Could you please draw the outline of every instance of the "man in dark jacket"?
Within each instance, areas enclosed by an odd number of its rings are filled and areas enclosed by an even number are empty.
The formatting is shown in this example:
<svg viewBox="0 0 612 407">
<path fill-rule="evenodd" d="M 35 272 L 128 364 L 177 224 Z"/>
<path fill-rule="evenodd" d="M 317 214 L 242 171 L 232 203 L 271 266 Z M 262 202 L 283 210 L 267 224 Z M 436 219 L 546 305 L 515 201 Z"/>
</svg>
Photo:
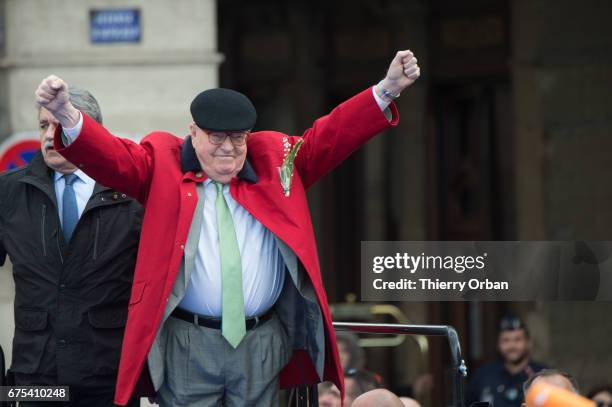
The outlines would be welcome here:
<svg viewBox="0 0 612 407">
<path fill-rule="evenodd" d="M 15 326 L 11 369 L 18 385 L 70 385 L 70 401 L 69 406 L 112 406 L 122 338 L 126 320 L 143 210 L 139 204 L 125 195 L 98 184 L 53 150 L 53 134 L 58 123 L 47 109 L 39 108 L 39 123 L 41 150 L 28 165 L 0 175 L 0 265 L 4 264 L 7 253 L 12 263 L 15 286 Z M 102 120 L 98 103 L 88 91 L 72 88 L 70 94 L 70 101 L 101 124 Z M 20 405 L 34 406 L 39 404 L 31 402 Z M 139 400 L 133 400 L 134 406 L 139 405 Z M 44 406 L 48 407 L 53 404 L 45 401 Z"/>
<path fill-rule="evenodd" d="M 481 366 L 470 379 L 466 394 L 466 406 L 477 401 L 489 402 L 496 407 L 520 407 L 523 401 L 523 383 L 545 367 L 543 365 L 533 360 L 530 353 L 531 346 L 529 332 L 524 322 L 515 315 L 507 315 L 500 321 L 498 337 L 498 348 L 501 358 Z"/>
</svg>

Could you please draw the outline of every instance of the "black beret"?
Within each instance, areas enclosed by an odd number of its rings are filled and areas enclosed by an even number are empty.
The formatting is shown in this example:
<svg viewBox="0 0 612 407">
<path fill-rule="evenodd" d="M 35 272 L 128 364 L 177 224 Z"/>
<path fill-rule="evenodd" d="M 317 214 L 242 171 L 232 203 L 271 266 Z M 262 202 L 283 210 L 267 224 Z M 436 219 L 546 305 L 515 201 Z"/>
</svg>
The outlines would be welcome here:
<svg viewBox="0 0 612 407">
<path fill-rule="evenodd" d="M 233 90 L 222 88 L 216 88 L 203 91 L 195 97 L 191 104 L 190 109 L 192 117 L 197 126 L 203 129 L 219 131 L 240 131 L 252 129 L 254 127 L 257 117 L 255 108 L 251 101 L 243 94 Z"/>
</svg>

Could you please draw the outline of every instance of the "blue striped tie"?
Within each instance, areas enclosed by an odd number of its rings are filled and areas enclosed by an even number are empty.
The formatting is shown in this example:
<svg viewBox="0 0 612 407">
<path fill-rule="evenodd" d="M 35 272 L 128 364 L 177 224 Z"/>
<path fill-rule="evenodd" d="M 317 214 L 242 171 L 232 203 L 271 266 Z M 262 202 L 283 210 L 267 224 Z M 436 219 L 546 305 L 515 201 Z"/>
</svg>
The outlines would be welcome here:
<svg viewBox="0 0 612 407">
<path fill-rule="evenodd" d="M 69 242 L 79 219 L 76 197 L 73 185 L 78 178 L 75 174 L 64 174 L 65 184 L 62 200 L 62 219 L 63 223 L 62 225 L 64 237 L 66 242 Z"/>
</svg>

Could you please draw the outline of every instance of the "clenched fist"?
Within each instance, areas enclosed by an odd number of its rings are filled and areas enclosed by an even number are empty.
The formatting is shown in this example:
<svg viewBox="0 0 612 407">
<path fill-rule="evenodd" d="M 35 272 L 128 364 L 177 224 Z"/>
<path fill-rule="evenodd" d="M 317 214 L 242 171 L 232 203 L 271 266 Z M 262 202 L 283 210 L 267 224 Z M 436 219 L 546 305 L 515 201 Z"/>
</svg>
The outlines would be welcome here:
<svg viewBox="0 0 612 407">
<path fill-rule="evenodd" d="M 420 75 L 420 68 L 417 64 L 417 59 L 410 50 L 398 51 L 389 67 L 386 77 L 382 80 L 376 90 L 379 94 L 379 96 L 385 96 L 381 94 L 383 89 L 393 96 L 399 95 L 404 89 L 416 81 Z"/>
<path fill-rule="evenodd" d="M 48 109 L 63 127 L 73 127 L 77 125 L 80 116 L 78 110 L 74 107 L 70 101 L 67 83 L 55 75 L 51 75 L 42 80 L 35 93 L 36 101 L 40 107 Z"/>
</svg>

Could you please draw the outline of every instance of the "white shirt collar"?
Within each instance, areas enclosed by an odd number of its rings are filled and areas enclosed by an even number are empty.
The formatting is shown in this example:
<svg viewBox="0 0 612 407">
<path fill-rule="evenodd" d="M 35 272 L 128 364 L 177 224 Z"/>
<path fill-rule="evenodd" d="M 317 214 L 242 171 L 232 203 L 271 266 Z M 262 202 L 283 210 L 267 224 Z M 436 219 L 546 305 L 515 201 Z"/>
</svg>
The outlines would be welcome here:
<svg viewBox="0 0 612 407">
<path fill-rule="evenodd" d="M 95 180 L 94 180 L 82 171 L 78 169 L 73 173 L 73 174 L 77 176 L 78 177 L 80 181 L 84 182 L 86 184 L 91 185 L 95 184 Z M 57 172 L 59 171 L 54 171 L 54 181 L 56 182 L 63 177 L 64 174 Z"/>
</svg>

